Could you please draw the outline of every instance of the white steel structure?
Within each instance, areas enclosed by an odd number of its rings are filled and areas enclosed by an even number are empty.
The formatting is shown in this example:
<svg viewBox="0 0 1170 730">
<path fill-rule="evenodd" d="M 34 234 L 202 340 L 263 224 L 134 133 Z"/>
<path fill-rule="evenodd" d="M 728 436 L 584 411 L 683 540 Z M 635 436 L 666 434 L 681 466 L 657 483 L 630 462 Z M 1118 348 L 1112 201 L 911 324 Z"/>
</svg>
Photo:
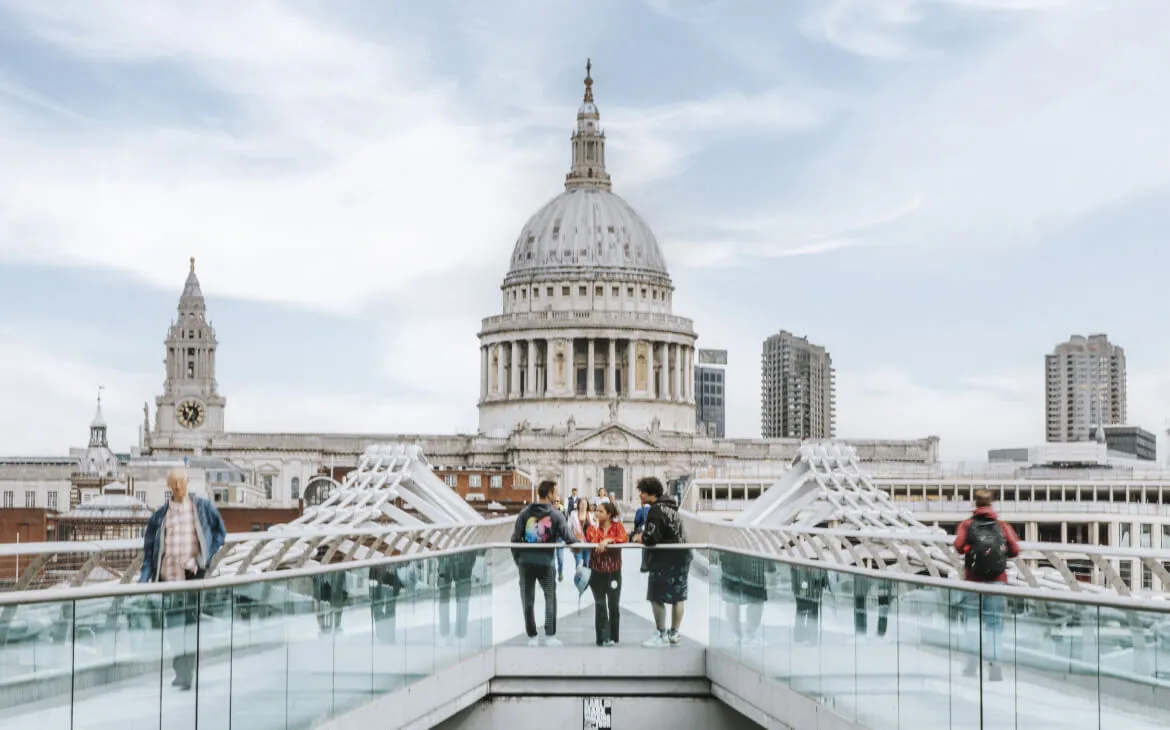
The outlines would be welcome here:
<svg viewBox="0 0 1170 730">
<path fill-rule="evenodd" d="M 229 535 L 209 571 L 210 576 L 239 575 L 339 563 L 355 563 L 411 553 L 506 541 L 510 535 L 512 519 L 485 520 L 436 476 L 418 446 L 406 444 L 380 444 L 365 449 L 358 469 L 347 475 L 322 504 L 309 508 L 295 522 L 274 527 L 265 532 Z M 58 543 L 30 543 L 0 547 L 0 556 L 19 556 L 11 589 L 64 588 L 103 582 L 130 583 L 136 581 L 142 562 L 142 540 Z"/>
<path fill-rule="evenodd" d="M 952 538 L 941 529 L 924 524 L 909 510 L 897 504 L 864 473 L 851 447 L 833 444 L 805 444 L 785 475 L 731 522 L 707 517 L 691 517 L 691 540 L 770 552 L 791 557 L 956 580 L 962 580 L 962 559 L 950 546 Z M 1008 583 L 1061 591 L 1098 592 L 1108 589 L 1126 597 L 1133 593 L 1130 583 L 1123 581 L 1115 565 L 1125 561 L 1135 562 L 1158 577 L 1162 585 L 1170 585 L 1170 575 L 1164 567 L 1170 554 L 1165 551 L 1113 549 L 1080 545 L 1026 543 L 1020 558 L 1009 563 Z M 1088 563 L 1102 578 L 1103 586 L 1083 582 L 1077 579 L 1078 566 Z"/>
</svg>

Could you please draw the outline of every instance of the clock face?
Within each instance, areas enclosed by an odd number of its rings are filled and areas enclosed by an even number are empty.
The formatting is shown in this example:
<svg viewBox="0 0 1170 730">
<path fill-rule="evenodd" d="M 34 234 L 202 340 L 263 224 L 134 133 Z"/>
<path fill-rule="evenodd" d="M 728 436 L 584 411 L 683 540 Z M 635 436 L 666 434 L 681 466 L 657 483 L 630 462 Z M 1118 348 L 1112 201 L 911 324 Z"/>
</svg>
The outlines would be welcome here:
<svg viewBox="0 0 1170 730">
<path fill-rule="evenodd" d="M 203 424 L 205 415 L 204 407 L 199 403 L 192 400 L 181 402 L 177 408 L 176 412 L 178 421 L 180 425 L 186 428 L 191 429 L 197 428 Z"/>
</svg>

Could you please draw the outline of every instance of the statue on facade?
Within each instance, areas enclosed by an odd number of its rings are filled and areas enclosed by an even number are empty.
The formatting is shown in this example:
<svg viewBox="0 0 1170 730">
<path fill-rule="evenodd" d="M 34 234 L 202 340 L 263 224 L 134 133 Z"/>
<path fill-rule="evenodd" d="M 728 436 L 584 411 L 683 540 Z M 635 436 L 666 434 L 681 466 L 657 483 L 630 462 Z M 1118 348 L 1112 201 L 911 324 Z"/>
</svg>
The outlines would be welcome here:
<svg viewBox="0 0 1170 730">
<path fill-rule="evenodd" d="M 660 418 L 656 415 L 652 420 L 650 424 L 650 433 L 654 434 L 658 432 L 660 428 L 661 424 Z"/>
<path fill-rule="evenodd" d="M 574 415 L 570 415 L 566 423 L 567 430 L 569 434 L 574 433 L 576 428 L 576 423 Z"/>
<path fill-rule="evenodd" d="M 620 397 L 613 399 L 609 404 L 609 418 L 611 422 L 616 422 L 618 417 L 618 413 L 620 402 Z"/>
</svg>

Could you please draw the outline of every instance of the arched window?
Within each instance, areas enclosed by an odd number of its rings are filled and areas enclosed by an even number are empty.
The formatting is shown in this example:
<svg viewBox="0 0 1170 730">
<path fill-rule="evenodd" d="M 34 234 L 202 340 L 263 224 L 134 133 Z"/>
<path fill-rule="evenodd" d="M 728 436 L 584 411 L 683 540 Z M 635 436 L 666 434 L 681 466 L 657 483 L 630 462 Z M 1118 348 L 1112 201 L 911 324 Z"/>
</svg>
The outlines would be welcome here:
<svg viewBox="0 0 1170 730">
<path fill-rule="evenodd" d="M 331 494 L 334 488 L 335 482 L 327 476 L 319 476 L 313 478 L 307 483 L 304 494 L 305 506 L 314 506 L 323 503 Z"/>
<path fill-rule="evenodd" d="M 291 499 L 295 501 L 300 498 L 300 481 L 299 477 L 293 477 L 291 480 Z"/>
</svg>

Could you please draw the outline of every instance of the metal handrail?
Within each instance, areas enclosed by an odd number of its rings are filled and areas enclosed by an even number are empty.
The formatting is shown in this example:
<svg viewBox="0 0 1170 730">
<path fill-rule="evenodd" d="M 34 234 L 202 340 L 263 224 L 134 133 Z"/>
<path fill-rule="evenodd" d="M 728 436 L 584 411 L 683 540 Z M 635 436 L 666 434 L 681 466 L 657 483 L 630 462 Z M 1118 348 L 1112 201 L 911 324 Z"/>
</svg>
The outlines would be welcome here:
<svg viewBox="0 0 1170 730">
<path fill-rule="evenodd" d="M 196 580 L 168 583 L 100 584 L 70 588 L 0 593 L 0 606 L 53 603 L 94 598 L 160 594 L 215 589 L 245 584 L 259 583 L 425 560 L 471 552 L 494 550 L 586 548 L 594 549 L 601 546 L 593 543 L 578 543 L 563 545 L 496 542 L 429 552 L 373 559 L 363 562 L 313 566 L 255 574 L 228 575 Z M 700 543 L 661 545 L 649 549 L 636 542 L 619 545 L 608 545 L 607 549 L 698 550 L 733 553 L 787 565 L 827 570 L 836 573 L 862 576 L 921 586 L 973 593 L 1115 608 L 1124 611 L 1138 610 L 1170 614 L 1170 600 L 1115 596 L 1111 594 L 1064 592 L 1009 585 L 968 581 L 960 582 L 931 576 L 877 571 L 847 564 L 827 564 L 823 561 L 771 554 L 740 547 Z M 892 537 L 908 537 L 891 533 Z"/>
</svg>

